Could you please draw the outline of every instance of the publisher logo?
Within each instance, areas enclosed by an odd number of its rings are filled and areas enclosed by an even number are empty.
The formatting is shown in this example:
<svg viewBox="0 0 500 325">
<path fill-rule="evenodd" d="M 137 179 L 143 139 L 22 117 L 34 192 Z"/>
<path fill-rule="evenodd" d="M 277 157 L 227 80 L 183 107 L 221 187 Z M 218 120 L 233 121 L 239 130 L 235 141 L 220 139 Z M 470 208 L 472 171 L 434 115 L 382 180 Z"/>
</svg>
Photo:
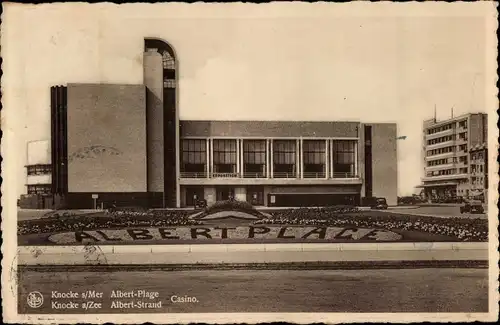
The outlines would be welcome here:
<svg viewBox="0 0 500 325">
<path fill-rule="evenodd" d="M 33 291 L 28 294 L 27 301 L 28 305 L 32 308 L 38 308 L 42 306 L 43 304 L 43 297 L 41 293 L 37 291 Z"/>
</svg>

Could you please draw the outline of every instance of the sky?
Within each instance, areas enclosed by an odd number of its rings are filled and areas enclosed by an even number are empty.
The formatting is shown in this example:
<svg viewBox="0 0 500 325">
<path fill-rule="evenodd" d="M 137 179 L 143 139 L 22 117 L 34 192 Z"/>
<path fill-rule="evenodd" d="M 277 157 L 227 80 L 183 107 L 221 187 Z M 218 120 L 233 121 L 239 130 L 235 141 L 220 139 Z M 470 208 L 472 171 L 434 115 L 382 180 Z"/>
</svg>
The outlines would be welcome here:
<svg viewBox="0 0 500 325">
<path fill-rule="evenodd" d="M 300 4 L 284 7 L 279 4 L 264 5 L 211 5 L 207 4 L 131 5 L 60 4 L 29 6 L 11 4 L 4 10 L 1 43 L 4 74 L 2 80 L 4 113 L 2 122 L 8 133 L 4 140 L 10 141 L 9 164 L 17 180 L 17 194 L 25 193 L 26 145 L 28 141 L 50 139 L 50 86 L 71 83 L 104 83 L 141 84 L 143 76 L 142 55 L 144 37 L 157 37 L 167 41 L 176 49 L 179 65 L 179 110 L 181 119 L 206 120 L 296 120 L 301 121 L 350 120 L 366 122 L 393 122 L 398 124 L 398 135 L 407 138 L 398 142 L 398 195 L 411 195 L 423 174 L 422 150 L 422 121 L 434 116 L 435 106 L 438 120 L 449 118 L 453 106 L 455 116 L 469 112 L 494 112 L 495 107 L 487 107 L 491 93 L 491 66 L 495 58 L 490 49 L 496 39 L 494 32 L 487 33 L 491 19 L 485 19 L 485 4 L 467 7 L 395 6 L 389 3 L 384 6 L 356 6 Z"/>
</svg>

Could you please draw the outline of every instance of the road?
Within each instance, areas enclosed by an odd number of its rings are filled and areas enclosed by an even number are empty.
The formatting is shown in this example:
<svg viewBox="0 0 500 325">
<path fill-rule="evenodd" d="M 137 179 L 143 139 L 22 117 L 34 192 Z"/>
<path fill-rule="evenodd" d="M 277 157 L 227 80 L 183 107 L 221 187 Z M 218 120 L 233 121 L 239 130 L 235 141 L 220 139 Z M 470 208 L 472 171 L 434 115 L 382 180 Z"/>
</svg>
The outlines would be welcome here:
<svg viewBox="0 0 500 325">
<path fill-rule="evenodd" d="M 405 214 L 425 215 L 443 217 L 453 217 L 476 218 L 487 219 L 487 214 L 470 214 L 466 213 L 462 214 L 460 212 L 460 206 L 458 205 L 456 206 L 421 206 L 416 208 L 408 207 L 394 207 L 387 210 L 390 212 Z"/>
<path fill-rule="evenodd" d="M 488 307 L 488 286 L 487 269 L 466 269 L 440 268 L 436 269 L 307 270 L 218 270 L 150 271 L 146 273 L 137 271 L 74 272 L 44 272 L 29 270 L 21 272 L 19 282 L 20 297 L 19 306 L 20 313 L 83 313 L 80 309 L 60 310 L 51 309 L 51 303 L 58 300 L 50 297 L 52 291 L 67 292 L 83 292 L 88 289 L 103 293 L 103 298 L 94 300 L 102 303 L 102 308 L 88 312 L 100 313 L 139 312 L 191 312 L 195 313 L 210 312 L 486 312 Z M 128 291 L 141 289 L 159 293 L 159 298 L 145 301 L 162 302 L 161 308 L 145 310 L 141 309 L 111 309 L 112 302 L 111 295 L 112 290 Z M 38 291 L 44 295 L 45 301 L 41 308 L 31 309 L 26 306 L 27 292 Z M 170 298 L 174 295 L 181 297 L 196 297 L 197 303 L 173 303 Z M 132 299 L 120 299 L 126 302 Z M 60 300 L 67 302 L 72 299 Z"/>
</svg>

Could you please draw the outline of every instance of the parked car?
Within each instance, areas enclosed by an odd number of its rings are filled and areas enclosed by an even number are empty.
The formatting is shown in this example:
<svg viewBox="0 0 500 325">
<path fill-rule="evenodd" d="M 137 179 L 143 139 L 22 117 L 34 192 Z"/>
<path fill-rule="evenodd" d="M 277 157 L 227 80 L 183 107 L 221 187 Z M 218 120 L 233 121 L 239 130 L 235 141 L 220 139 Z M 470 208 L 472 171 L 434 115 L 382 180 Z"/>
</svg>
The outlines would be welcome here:
<svg viewBox="0 0 500 325">
<path fill-rule="evenodd" d="M 484 209 L 482 203 L 479 201 L 469 201 L 471 202 L 466 202 L 464 205 L 460 207 L 460 212 L 461 214 L 466 213 L 480 213 L 480 214 L 484 213 Z"/>
<path fill-rule="evenodd" d="M 386 210 L 388 207 L 387 203 L 385 198 L 375 198 L 371 206 L 371 210 L 372 209 Z"/>
<path fill-rule="evenodd" d="M 410 196 L 406 196 L 404 197 L 399 197 L 398 200 L 398 204 L 401 205 L 413 205 L 417 203 L 415 197 Z"/>
</svg>

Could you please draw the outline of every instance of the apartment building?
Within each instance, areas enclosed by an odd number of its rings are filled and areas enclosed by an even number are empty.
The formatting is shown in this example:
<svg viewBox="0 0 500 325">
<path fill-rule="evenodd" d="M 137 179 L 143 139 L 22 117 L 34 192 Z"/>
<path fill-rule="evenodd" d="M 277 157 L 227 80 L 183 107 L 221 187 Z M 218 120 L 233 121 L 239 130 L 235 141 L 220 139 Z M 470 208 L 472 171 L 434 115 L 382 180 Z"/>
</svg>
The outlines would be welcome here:
<svg viewBox="0 0 500 325">
<path fill-rule="evenodd" d="M 474 190 L 474 182 L 477 182 L 476 171 L 476 165 L 471 162 L 472 148 L 479 146 L 487 146 L 487 113 L 470 113 L 442 121 L 431 119 L 423 122 L 423 141 L 424 173 L 422 184 L 426 198 L 430 200 L 451 199 L 459 197 L 468 198 L 474 198 L 480 196 L 478 191 Z"/>
</svg>

